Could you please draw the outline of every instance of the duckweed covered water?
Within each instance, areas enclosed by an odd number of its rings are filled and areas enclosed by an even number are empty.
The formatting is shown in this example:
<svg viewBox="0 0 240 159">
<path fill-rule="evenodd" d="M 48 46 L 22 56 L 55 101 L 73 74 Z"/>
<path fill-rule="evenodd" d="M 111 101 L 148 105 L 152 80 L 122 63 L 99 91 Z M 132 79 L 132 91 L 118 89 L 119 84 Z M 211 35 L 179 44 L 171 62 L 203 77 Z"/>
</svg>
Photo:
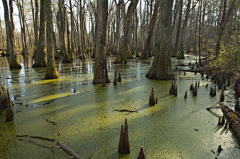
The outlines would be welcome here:
<svg viewBox="0 0 240 159">
<path fill-rule="evenodd" d="M 206 80 L 202 81 L 200 75 L 194 75 L 194 73 L 189 73 L 185 76 L 177 71 L 175 72 L 178 77 L 178 96 L 176 97 L 169 95 L 169 90 L 171 81 L 166 81 L 148 80 L 145 76 L 151 65 L 152 60 L 131 60 L 122 69 L 122 65 L 113 65 L 113 58 L 108 59 L 109 76 L 113 82 L 114 70 L 116 67 L 122 74 L 123 81 L 116 86 L 111 83 L 104 88 L 92 85 L 93 71 L 93 64 L 92 60 L 87 60 L 83 62 L 78 61 L 73 64 L 59 64 L 60 79 L 56 80 L 44 80 L 45 69 L 23 68 L 19 70 L 10 71 L 3 66 L 7 66 L 7 60 L 1 57 L 1 70 L 0 74 L 3 83 L 8 90 L 15 104 L 14 110 L 15 116 L 14 122 L 8 123 L 5 122 L 5 110 L 0 117 L 0 158 L 3 159 L 29 159 L 52 159 L 68 158 L 68 156 L 56 147 L 56 142 L 51 142 L 34 139 L 27 137 L 15 137 L 18 135 L 40 136 L 55 139 L 55 141 L 62 141 L 71 148 L 83 158 L 86 159 L 92 155 L 92 159 L 136 159 L 141 145 L 146 148 L 146 155 L 148 159 L 191 159 L 216 158 L 211 150 L 217 151 L 218 145 L 222 145 L 224 150 L 221 154 L 219 158 L 234 159 L 240 158 L 240 153 L 239 146 L 231 131 L 217 126 L 218 117 L 208 112 L 205 108 L 216 105 L 219 101 L 220 91 L 217 92 L 217 96 L 213 98 L 209 98 L 209 88 L 205 89 L 205 85 L 211 82 Z M 124 122 L 124 118 L 128 118 L 131 155 L 119 156 L 117 152 L 120 132 L 120 127 Z M 158 100 L 158 105 L 151 107 L 148 106 L 148 101 L 152 85 L 155 89 L 155 93 Z M 200 80 L 201 82 L 197 97 L 192 97 L 189 88 L 190 84 Z M 184 60 L 174 60 L 172 64 L 177 65 L 180 63 L 186 64 L 195 57 L 189 56 Z M 126 109 L 139 111 L 132 113 L 113 111 L 117 109 Z M 228 94 L 226 101 L 231 101 L 231 90 L 228 90 L 224 93 Z M 184 101 L 184 94 L 187 89 L 188 93 L 188 98 Z M 220 111 L 214 110 L 215 114 L 221 115 Z M 185 70 L 187 67 L 174 66 Z M 48 122 L 49 120 L 57 124 Z"/>
</svg>

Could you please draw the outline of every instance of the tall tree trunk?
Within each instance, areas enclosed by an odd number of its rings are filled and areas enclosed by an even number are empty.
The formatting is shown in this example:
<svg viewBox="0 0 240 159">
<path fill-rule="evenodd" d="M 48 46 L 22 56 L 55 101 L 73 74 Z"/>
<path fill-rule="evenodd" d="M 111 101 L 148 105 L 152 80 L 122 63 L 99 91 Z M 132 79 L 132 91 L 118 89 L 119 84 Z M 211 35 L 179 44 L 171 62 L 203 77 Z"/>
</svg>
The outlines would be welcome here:
<svg viewBox="0 0 240 159">
<path fill-rule="evenodd" d="M 33 18 L 34 30 L 34 41 L 35 39 L 34 44 L 34 52 L 36 51 L 38 43 L 38 39 L 39 33 L 38 35 L 39 28 L 39 24 L 38 19 L 39 9 L 38 0 L 36 0 L 34 1 L 35 3 L 34 2 L 35 6 L 35 11 L 33 5 L 33 1 L 34 0 L 31 0 L 32 14 Z"/>
<path fill-rule="evenodd" d="M 2 49 L 2 53 L 0 54 L 4 54 L 4 38 L 2 26 L 2 20 L 0 18 L 0 31 L 1 35 L 0 39 L 1 37 L 0 41 L 1 39 Z M 1 46 L 0 45 L 0 47 L 1 47 Z"/>
<path fill-rule="evenodd" d="M 136 57 L 140 57 L 139 52 L 139 48 L 138 41 L 139 43 L 138 38 L 138 22 L 139 24 L 138 17 L 137 10 L 135 10 L 135 21 L 136 19 L 135 24 L 135 30 L 134 28 L 135 34 L 135 53 Z"/>
<path fill-rule="evenodd" d="M 66 24 L 66 20 L 65 18 L 66 12 L 65 12 L 66 10 L 64 4 L 64 0 L 59 0 L 58 3 L 59 10 L 57 14 L 57 19 L 59 34 L 60 45 L 61 49 L 61 53 L 63 56 L 63 63 L 67 63 L 71 62 L 66 46 L 65 39 Z"/>
<path fill-rule="evenodd" d="M 106 51 L 107 45 L 106 47 L 107 40 L 106 38 L 107 34 L 107 30 L 108 12 L 108 0 L 97 0 L 97 12 L 98 16 L 97 21 L 97 25 L 96 25 L 98 29 L 97 35 L 96 50 L 96 54 L 94 72 L 94 76 L 93 83 L 96 84 L 101 84 L 104 79 L 106 83 L 109 83 L 110 81 L 108 77 L 107 65 L 106 56 Z M 103 75 L 104 70 L 105 68 L 105 75 Z M 102 78 L 105 77 L 105 79 Z"/>
<path fill-rule="evenodd" d="M 199 33 L 198 31 L 199 36 L 198 39 L 198 43 L 199 47 L 198 45 L 199 51 L 199 55 L 198 53 L 199 57 L 199 63 L 201 63 L 201 37 L 202 23 L 202 19 L 201 21 L 202 15 L 202 9 L 203 3 L 202 5 L 202 0 L 200 0 L 200 4 L 199 8 L 200 6 L 199 20 L 199 31 L 198 29 Z"/>
<path fill-rule="evenodd" d="M 172 57 L 177 57 L 179 45 L 179 40 L 181 32 L 182 15 L 183 4 L 183 0 L 180 0 L 179 3 L 180 7 L 179 5 L 179 14 L 178 18 L 177 31 L 176 35 L 175 44 L 173 49 L 173 53 Z"/>
<path fill-rule="evenodd" d="M 119 3 L 116 2 L 116 0 L 115 1 L 116 9 L 116 37 L 115 44 L 116 42 L 115 47 L 115 54 L 119 54 L 120 46 L 120 6 L 122 1 L 120 0 L 119 1 Z"/>
<path fill-rule="evenodd" d="M 174 79 L 174 75 L 172 70 L 171 55 L 171 33 L 172 27 L 171 29 L 172 23 L 172 10 L 173 0 L 162 0 L 160 4 L 160 8 L 159 11 L 160 11 L 158 31 L 159 37 L 157 41 L 156 49 L 156 55 L 152 65 L 149 71 L 146 76 L 147 77 L 151 79 L 168 80 Z"/>
<path fill-rule="evenodd" d="M 7 54 L 10 55 L 10 68 L 21 68 L 21 66 L 17 61 L 17 57 L 15 47 L 14 29 L 13 14 L 13 0 L 9 0 L 9 4 L 8 5 L 7 0 L 2 0 L 4 8 L 4 13 L 6 29 L 7 41 Z"/>
<path fill-rule="evenodd" d="M 191 0 L 188 0 L 187 8 L 186 10 L 186 14 L 183 25 L 182 30 L 180 36 L 179 51 L 178 55 L 177 56 L 178 59 L 182 59 L 186 58 L 184 56 L 184 46 L 183 48 L 184 37 L 186 32 L 186 28 L 188 21 L 190 13 Z"/>
<path fill-rule="evenodd" d="M 125 64 L 127 61 L 127 55 L 129 48 L 129 29 L 131 21 L 131 18 L 134 12 L 134 10 L 135 10 L 139 0 L 132 0 L 128 8 L 127 14 L 125 15 L 124 19 L 125 21 L 123 27 L 124 36 L 123 39 L 123 52 L 120 53 L 114 62 L 115 63 L 122 63 L 124 61 Z"/>
<path fill-rule="evenodd" d="M 72 0 L 69 0 L 70 9 L 71 21 L 71 56 L 74 60 L 75 56 L 75 52 L 74 39 L 75 28 L 74 23 L 74 17 L 73 13 Z"/>
<path fill-rule="evenodd" d="M 53 49 L 53 20 L 51 6 L 51 0 L 46 0 L 45 4 L 46 24 L 46 28 L 47 46 L 47 64 L 45 78 L 48 79 L 55 79 L 59 78 L 58 72 L 55 65 L 55 61 Z"/>
<path fill-rule="evenodd" d="M 26 35 L 26 30 L 25 26 L 26 28 L 25 20 L 24 5 L 24 4 L 23 0 L 22 1 L 21 3 L 19 0 L 17 0 L 17 4 L 19 12 L 19 18 L 21 29 L 22 46 L 22 55 L 28 54 L 27 40 Z"/>
<path fill-rule="evenodd" d="M 150 24 L 148 30 L 148 35 L 145 43 L 145 47 L 143 52 L 142 53 L 140 58 L 143 59 L 147 59 L 150 53 L 150 48 L 152 36 L 154 30 L 156 19 L 157 19 L 158 11 L 160 0 L 157 0 L 155 3 L 153 16 L 152 16 Z"/>
<path fill-rule="evenodd" d="M 48 0 L 41 0 L 40 3 L 40 20 L 39 35 L 37 49 L 33 50 L 37 52 L 34 53 L 34 58 L 35 64 L 34 62 L 33 67 L 45 67 L 46 65 L 46 59 L 45 44 L 46 30 L 45 32 L 46 25 L 46 21 L 45 17 L 46 19 L 45 12 L 45 2 Z"/>
</svg>

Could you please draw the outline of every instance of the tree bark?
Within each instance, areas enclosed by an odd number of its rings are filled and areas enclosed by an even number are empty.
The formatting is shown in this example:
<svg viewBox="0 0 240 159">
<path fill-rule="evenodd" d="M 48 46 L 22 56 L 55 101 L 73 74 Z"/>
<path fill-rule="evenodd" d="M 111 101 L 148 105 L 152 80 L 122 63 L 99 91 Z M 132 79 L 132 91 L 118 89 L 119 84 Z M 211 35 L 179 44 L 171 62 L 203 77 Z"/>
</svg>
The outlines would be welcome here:
<svg viewBox="0 0 240 159">
<path fill-rule="evenodd" d="M 46 21 L 45 17 L 46 19 L 45 12 L 45 4 L 46 0 L 41 0 L 40 3 L 40 20 L 39 35 L 37 49 L 35 49 L 36 52 L 34 54 L 34 58 L 33 56 L 35 63 L 34 62 L 33 67 L 45 67 L 46 65 L 46 59 L 45 44 L 46 30 L 45 32 L 46 27 L 45 24 L 46 26 Z"/>
<path fill-rule="evenodd" d="M 156 50 L 156 56 L 150 69 L 147 75 L 145 76 L 151 79 L 168 80 L 174 79 L 174 75 L 172 70 L 171 55 L 171 32 L 172 10 L 173 0 L 162 0 L 160 4 L 160 8 L 159 10 L 160 14 L 159 18 L 158 31 L 159 37 L 157 41 Z"/>
<path fill-rule="evenodd" d="M 6 29 L 7 41 L 7 54 L 10 55 L 10 68 L 21 68 L 21 66 L 17 61 L 17 57 L 15 47 L 14 27 L 13 16 L 13 0 L 9 0 L 9 4 L 8 5 L 7 0 L 2 0 L 4 8 L 4 13 Z"/>
<path fill-rule="evenodd" d="M 124 61 L 125 64 L 127 61 L 127 54 L 129 46 L 128 43 L 129 45 L 129 29 L 131 21 L 131 18 L 134 12 L 134 10 L 135 10 L 139 0 L 132 0 L 128 8 L 127 14 L 125 15 L 123 21 L 124 19 L 123 30 L 124 34 L 123 41 L 123 46 L 122 50 L 123 50 L 118 56 L 114 62 L 115 63 L 122 63 Z"/>
<path fill-rule="evenodd" d="M 180 7 L 179 5 L 179 14 L 178 18 L 177 31 L 176 36 L 175 43 L 173 51 L 173 53 L 172 57 L 177 57 L 179 45 L 179 40 L 181 32 L 182 17 L 183 2 L 183 0 L 180 0 L 179 3 Z"/>
<path fill-rule="evenodd" d="M 55 65 L 55 61 L 53 49 L 53 22 L 51 6 L 51 0 L 46 0 L 45 6 L 46 12 L 45 11 L 46 17 L 46 27 L 47 45 L 47 64 L 45 78 L 48 79 L 55 79 L 59 78 L 58 72 Z"/>
<path fill-rule="evenodd" d="M 159 6 L 160 0 L 157 0 L 155 3 L 153 16 L 152 16 L 150 24 L 148 30 L 148 36 L 145 43 L 145 47 L 144 50 L 141 55 L 140 59 L 147 59 L 149 55 L 150 51 L 150 48 L 152 36 L 155 25 L 155 24 L 157 17 Z"/>
<path fill-rule="evenodd" d="M 106 58 L 107 38 L 106 39 L 107 34 L 107 30 L 108 12 L 108 1 L 106 0 L 97 0 L 97 12 L 98 16 L 97 21 L 97 30 L 98 30 L 96 34 L 97 34 L 96 47 L 96 54 L 94 70 L 94 76 L 93 83 L 96 84 L 101 84 L 103 80 L 107 83 L 111 82 L 110 81 L 108 77 L 107 64 Z M 103 72 L 105 72 L 105 76 L 102 75 Z M 104 77 L 105 79 L 101 79 Z M 106 69 L 105 70 L 105 71 L 102 70 Z"/>
<path fill-rule="evenodd" d="M 64 6 L 64 0 L 59 0 L 58 3 L 59 10 L 57 14 L 59 35 L 60 44 L 61 48 L 61 53 L 63 56 L 63 63 L 67 63 L 71 62 L 69 55 L 66 48 L 65 38 L 66 24 L 65 14 L 66 14 L 65 10 L 66 10 Z"/>
<path fill-rule="evenodd" d="M 180 37 L 179 50 L 179 52 L 177 56 L 178 59 L 182 59 L 186 58 L 184 56 L 184 48 L 183 46 L 184 38 L 186 31 L 187 23 L 189 18 L 190 12 L 191 0 L 188 0 L 187 8 L 186 10 L 186 14 L 183 25 Z"/>
</svg>

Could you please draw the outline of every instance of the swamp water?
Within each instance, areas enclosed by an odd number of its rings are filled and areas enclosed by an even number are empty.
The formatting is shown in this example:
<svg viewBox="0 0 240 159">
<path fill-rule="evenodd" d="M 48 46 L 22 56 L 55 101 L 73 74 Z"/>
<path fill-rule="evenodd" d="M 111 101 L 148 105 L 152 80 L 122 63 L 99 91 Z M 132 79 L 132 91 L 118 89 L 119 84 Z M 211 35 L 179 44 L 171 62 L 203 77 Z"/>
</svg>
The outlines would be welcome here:
<svg viewBox="0 0 240 159">
<path fill-rule="evenodd" d="M 240 159 L 240 154 L 239 145 L 230 130 L 217 126 L 218 118 L 216 115 L 210 113 L 204 108 L 213 106 L 218 103 L 220 95 L 219 89 L 216 97 L 211 98 L 209 95 L 209 89 L 213 84 L 206 80 L 201 80 L 200 76 L 193 73 L 189 73 L 185 76 L 177 71 L 175 72 L 178 78 L 177 82 L 178 88 L 178 96 L 176 97 L 169 95 L 171 81 L 165 81 L 149 80 L 145 76 L 151 65 L 152 60 L 130 60 L 122 69 L 122 65 L 113 65 L 114 58 L 108 58 L 109 77 L 113 83 L 114 69 L 117 68 L 122 74 L 123 81 L 116 86 L 111 83 L 104 88 L 92 85 L 93 71 L 93 64 L 92 60 L 87 60 L 83 62 L 77 61 L 73 64 L 58 64 L 58 69 L 60 73 L 60 79 L 56 80 L 44 80 L 45 69 L 37 69 L 24 67 L 20 70 L 15 70 L 11 71 L 6 68 L 7 64 L 6 58 L 0 57 L 0 74 L 2 82 L 9 91 L 12 99 L 15 104 L 14 108 L 15 116 L 14 122 L 6 123 L 5 118 L 6 110 L 0 117 L 0 159 L 52 159 L 68 158 L 68 155 L 56 147 L 56 142 L 51 142 L 34 139 L 27 137 L 15 137 L 19 135 L 40 136 L 55 139 L 55 141 L 62 141 L 71 148 L 83 158 L 87 159 L 92 155 L 91 159 L 136 159 L 140 150 L 140 146 L 144 146 L 146 151 L 146 155 L 148 159 L 213 159 L 216 157 L 210 150 L 216 151 L 219 144 L 222 145 L 223 151 L 219 157 L 225 159 Z M 121 156 L 117 154 L 120 131 L 120 127 L 124 122 L 125 117 L 128 119 L 129 131 L 129 137 L 131 154 Z M 155 89 L 155 94 L 158 99 L 158 105 L 151 107 L 148 106 L 148 102 L 152 85 Z M 201 81 L 197 97 L 192 97 L 191 92 L 189 90 L 190 84 L 200 80 Z M 189 60 L 194 61 L 195 56 L 187 56 L 185 60 L 173 60 L 173 65 L 177 65 L 180 63 L 188 64 Z M 232 90 L 227 90 L 226 93 L 225 101 L 232 101 Z M 113 111 L 117 109 L 126 109 L 139 111 L 133 113 Z M 187 89 L 188 93 L 188 98 L 184 100 L 184 94 Z M 221 115 L 220 110 L 213 110 L 215 114 Z M 25 60 L 25 66 L 29 64 L 29 59 Z M 172 66 L 184 69 L 188 69 L 188 67 Z M 208 82 L 209 86 L 207 90 L 205 87 Z M 231 104 L 227 102 L 225 103 L 230 106 Z M 55 124 L 46 121 L 53 121 Z"/>
</svg>

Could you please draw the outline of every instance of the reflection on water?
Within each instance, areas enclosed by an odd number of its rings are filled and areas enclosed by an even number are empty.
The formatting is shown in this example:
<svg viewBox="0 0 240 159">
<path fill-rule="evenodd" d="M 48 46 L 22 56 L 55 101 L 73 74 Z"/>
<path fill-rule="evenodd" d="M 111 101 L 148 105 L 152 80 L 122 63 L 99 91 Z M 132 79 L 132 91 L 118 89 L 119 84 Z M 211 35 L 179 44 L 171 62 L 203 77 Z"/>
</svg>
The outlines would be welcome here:
<svg viewBox="0 0 240 159">
<path fill-rule="evenodd" d="M 15 104 L 14 108 L 15 116 L 14 122 L 10 123 L 4 123 L 5 110 L 0 117 L 0 158 L 67 158 L 67 155 L 55 147 L 56 143 L 43 141 L 26 137 L 16 137 L 16 135 L 26 135 L 41 136 L 55 139 L 57 141 L 63 141 L 84 158 L 88 158 L 92 155 L 92 159 L 114 159 L 119 158 L 126 159 L 137 158 L 140 146 L 144 145 L 146 148 L 147 158 L 162 158 L 173 159 L 183 158 L 189 159 L 216 158 L 211 150 L 216 151 L 218 145 L 222 145 L 224 151 L 219 158 L 239 159 L 240 153 L 235 146 L 239 147 L 234 137 L 231 132 L 223 128 L 217 126 L 217 118 L 204 109 L 204 108 L 215 105 L 219 100 L 218 96 L 213 98 L 208 97 L 209 91 L 204 86 L 211 81 L 204 80 L 202 81 L 196 98 L 191 96 L 189 89 L 190 83 L 200 80 L 200 75 L 195 76 L 193 73 L 188 73 L 185 77 L 182 72 L 176 71 L 175 73 L 178 77 L 178 97 L 169 96 L 169 90 L 171 81 L 164 81 L 148 80 L 145 76 L 151 65 L 153 59 L 145 60 L 132 59 L 125 66 L 113 64 L 114 57 L 108 58 L 107 69 L 108 67 L 110 80 L 113 81 L 114 69 L 116 69 L 122 73 L 123 82 L 115 86 L 111 83 L 104 88 L 99 85 L 95 86 L 92 84 L 93 76 L 94 63 L 92 59 L 81 61 L 78 59 L 72 63 L 68 64 L 62 64 L 61 61 L 56 61 L 60 76 L 57 80 L 44 80 L 45 68 L 31 68 L 32 61 L 32 57 L 18 57 L 23 68 L 19 70 L 8 70 L 9 63 L 6 57 L 0 57 L 0 74 L 2 82 L 9 91 L 12 99 Z M 117 152 L 120 131 L 120 127 L 126 117 L 129 122 L 129 134 L 131 154 L 124 156 L 119 156 Z M 155 87 L 158 104 L 153 107 L 148 107 L 148 100 L 152 86 Z M 194 61 L 195 57 L 190 56 L 183 60 L 178 60 L 174 59 L 173 65 L 179 69 L 189 69 L 181 64 L 188 64 L 189 60 Z M 116 109 L 124 109 L 137 110 L 139 113 L 122 113 L 114 111 Z M 188 90 L 188 98 L 184 101 L 184 92 Z M 217 109 L 215 113 L 221 115 Z M 47 121 L 52 121 L 57 124 L 53 124 Z"/>
</svg>

